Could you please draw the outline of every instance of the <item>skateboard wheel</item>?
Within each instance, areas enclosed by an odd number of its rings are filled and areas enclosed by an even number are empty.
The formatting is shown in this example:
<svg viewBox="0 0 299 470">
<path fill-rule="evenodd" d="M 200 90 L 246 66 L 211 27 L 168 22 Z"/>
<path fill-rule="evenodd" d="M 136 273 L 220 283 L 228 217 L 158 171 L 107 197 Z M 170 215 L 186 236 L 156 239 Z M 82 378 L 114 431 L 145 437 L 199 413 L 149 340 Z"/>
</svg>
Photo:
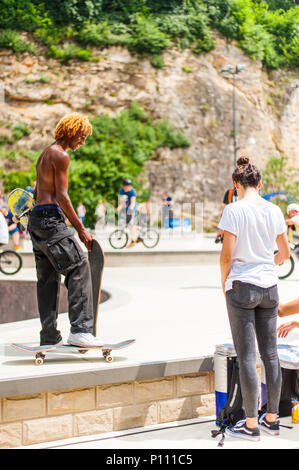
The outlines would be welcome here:
<svg viewBox="0 0 299 470">
<path fill-rule="evenodd" d="M 43 360 L 41 357 L 39 357 L 35 359 L 35 364 L 38 365 L 42 365 L 44 361 Z"/>
<path fill-rule="evenodd" d="M 113 357 L 110 355 L 106 355 L 105 358 L 106 362 L 110 363 L 111 362 L 113 361 Z"/>
</svg>

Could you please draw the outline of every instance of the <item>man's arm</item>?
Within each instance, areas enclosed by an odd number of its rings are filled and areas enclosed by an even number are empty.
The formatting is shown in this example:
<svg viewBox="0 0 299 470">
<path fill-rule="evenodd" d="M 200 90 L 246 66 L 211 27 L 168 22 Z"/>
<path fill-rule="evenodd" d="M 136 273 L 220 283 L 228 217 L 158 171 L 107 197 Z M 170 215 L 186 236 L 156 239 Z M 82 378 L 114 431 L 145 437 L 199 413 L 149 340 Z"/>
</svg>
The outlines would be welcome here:
<svg viewBox="0 0 299 470">
<path fill-rule="evenodd" d="M 77 215 L 73 207 L 70 199 L 68 195 L 68 178 L 69 158 L 68 154 L 60 152 L 53 152 L 53 156 L 52 161 L 54 172 L 55 195 L 57 201 L 67 218 L 78 233 L 80 240 L 84 243 L 86 247 L 89 251 L 91 250 L 92 238 L 83 225 Z"/>
</svg>

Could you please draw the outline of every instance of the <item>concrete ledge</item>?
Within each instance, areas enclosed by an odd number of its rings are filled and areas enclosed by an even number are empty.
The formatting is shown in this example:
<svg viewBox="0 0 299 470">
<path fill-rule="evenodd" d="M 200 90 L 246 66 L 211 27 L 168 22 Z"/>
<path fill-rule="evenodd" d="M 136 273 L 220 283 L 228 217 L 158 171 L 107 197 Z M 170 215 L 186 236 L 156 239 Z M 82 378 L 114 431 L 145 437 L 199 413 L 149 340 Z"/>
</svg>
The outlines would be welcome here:
<svg viewBox="0 0 299 470">
<path fill-rule="evenodd" d="M 121 381 L 121 377 L 114 383 L 94 385 L 95 380 L 91 379 L 92 386 L 85 380 L 81 381 L 80 387 L 52 389 L 47 392 L 40 392 L 35 389 L 34 393 L 21 394 L 0 398 L 0 448 L 19 447 L 98 433 L 106 433 L 134 428 L 173 422 L 215 414 L 214 374 L 210 371 L 176 375 L 168 375 L 146 379 L 138 379 Z"/>
<path fill-rule="evenodd" d="M 148 250 L 149 251 L 132 252 L 125 251 L 105 252 L 105 267 L 114 267 L 151 266 L 185 266 L 197 264 L 214 265 L 218 263 L 219 259 L 219 251 L 177 251 L 173 252 L 169 251 L 158 251 Z M 35 263 L 33 254 L 29 252 L 22 252 L 23 264 L 24 268 L 31 268 L 35 267 Z"/>
</svg>

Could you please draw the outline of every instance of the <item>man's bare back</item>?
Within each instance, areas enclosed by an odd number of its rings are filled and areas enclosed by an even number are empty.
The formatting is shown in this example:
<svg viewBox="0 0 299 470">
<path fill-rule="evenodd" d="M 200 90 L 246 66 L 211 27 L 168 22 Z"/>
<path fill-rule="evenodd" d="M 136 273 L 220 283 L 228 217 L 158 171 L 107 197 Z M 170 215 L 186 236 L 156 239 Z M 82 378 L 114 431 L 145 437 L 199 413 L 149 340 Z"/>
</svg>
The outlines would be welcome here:
<svg viewBox="0 0 299 470">
<path fill-rule="evenodd" d="M 65 152 L 54 143 L 43 151 L 38 160 L 36 166 L 36 179 L 37 183 L 36 198 L 36 204 L 58 204 L 56 197 L 55 178 L 55 162 L 59 157 L 59 153 L 61 154 L 61 158 L 64 159 L 64 158 L 69 159 L 69 155 Z"/>
</svg>

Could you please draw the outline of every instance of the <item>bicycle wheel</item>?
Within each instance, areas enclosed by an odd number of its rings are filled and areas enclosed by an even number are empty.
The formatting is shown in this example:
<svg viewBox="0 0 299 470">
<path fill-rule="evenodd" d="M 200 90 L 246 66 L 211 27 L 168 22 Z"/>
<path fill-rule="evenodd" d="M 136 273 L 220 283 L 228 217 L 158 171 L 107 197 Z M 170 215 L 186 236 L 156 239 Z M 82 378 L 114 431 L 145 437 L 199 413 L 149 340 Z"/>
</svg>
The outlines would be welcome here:
<svg viewBox="0 0 299 470">
<path fill-rule="evenodd" d="M 128 235 L 124 230 L 118 229 L 117 229 L 110 234 L 109 238 L 109 242 L 112 248 L 117 249 L 121 249 L 125 247 L 128 241 Z"/>
<path fill-rule="evenodd" d="M 278 265 L 278 278 L 282 280 L 282 279 L 286 279 L 288 277 L 293 273 L 295 265 L 295 263 L 294 259 L 292 255 L 290 255 L 290 258 L 286 260 L 282 263 Z M 277 252 L 276 250 L 275 253 Z"/>
<path fill-rule="evenodd" d="M 21 268 L 23 263 L 20 254 L 12 250 L 6 250 L 1 253 L 0 254 L 0 271 L 5 274 L 8 275 L 12 275 L 18 273 Z"/>
<path fill-rule="evenodd" d="M 145 231 L 145 232 L 142 236 L 142 242 L 145 247 L 149 248 L 153 248 L 158 244 L 159 240 L 160 237 L 158 232 L 154 229 L 150 228 Z"/>
</svg>

